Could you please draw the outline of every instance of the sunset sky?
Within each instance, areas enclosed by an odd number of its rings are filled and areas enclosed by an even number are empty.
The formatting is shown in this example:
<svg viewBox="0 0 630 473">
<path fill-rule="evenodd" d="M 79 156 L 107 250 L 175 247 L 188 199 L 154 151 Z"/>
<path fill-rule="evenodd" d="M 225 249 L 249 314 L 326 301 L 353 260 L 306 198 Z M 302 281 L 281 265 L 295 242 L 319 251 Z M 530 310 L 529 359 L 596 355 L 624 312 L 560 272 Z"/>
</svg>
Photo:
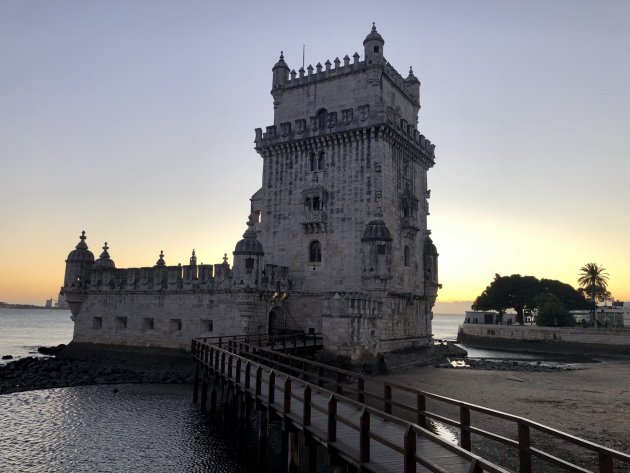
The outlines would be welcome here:
<svg viewBox="0 0 630 473">
<path fill-rule="evenodd" d="M 218 263 L 242 235 L 249 210 L 249 198 L 261 185 L 262 161 L 253 149 L 254 129 L 272 124 L 271 69 L 282 49 L 289 67 L 299 69 L 305 44 L 307 65 L 363 51 L 362 43 L 374 20 L 385 41 L 384 56 L 405 76 L 410 65 L 421 82 L 420 131 L 436 144 L 436 166 L 428 173 L 431 191 L 429 227 L 440 254 L 441 303 L 473 300 L 495 276 L 517 273 L 561 280 L 576 286 L 579 267 L 593 261 L 608 269 L 612 296 L 630 302 L 630 3 L 624 0 L 442 1 L 280 2 L 138 1 L 36 1 L 5 0 L 0 3 L 0 301 L 43 304 L 45 298 L 57 298 L 67 256 L 86 229 L 90 249 L 98 256 L 105 240 L 118 267 L 152 266 L 163 249 L 167 264 L 186 263 L 194 247 L 200 263 Z M 436 311 L 449 311 L 443 303 Z"/>
</svg>

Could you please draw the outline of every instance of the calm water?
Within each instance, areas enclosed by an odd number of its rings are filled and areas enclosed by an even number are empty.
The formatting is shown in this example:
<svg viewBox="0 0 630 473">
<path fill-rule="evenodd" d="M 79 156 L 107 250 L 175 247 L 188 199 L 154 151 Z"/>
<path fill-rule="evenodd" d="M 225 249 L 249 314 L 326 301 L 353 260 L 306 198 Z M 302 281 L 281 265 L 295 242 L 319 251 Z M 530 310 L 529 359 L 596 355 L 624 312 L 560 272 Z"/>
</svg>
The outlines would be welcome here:
<svg viewBox="0 0 630 473">
<path fill-rule="evenodd" d="M 22 309 L 11 309 L 1 308 L 0 313 L 0 355 L 12 355 L 16 358 L 28 356 L 36 356 L 37 348 L 41 346 L 55 346 L 63 343 L 66 344 L 71 340 L 73 331 L 73 323 L 70 318 L 70 310 Z"/>
<path fill-rule="evenodd" d="M 246 471 L 231 456 L 231 450 L 212 430 L 207 420 L 191 402 L 192 387 L 178 385 L 116 385 L 118 391 L 114 393 L 113 386 L 85 386 L 0 395 L 0 472 L 124 472 L 141 471 L 177 473 L 203 471 L 234 473 Z"/>
</svg>

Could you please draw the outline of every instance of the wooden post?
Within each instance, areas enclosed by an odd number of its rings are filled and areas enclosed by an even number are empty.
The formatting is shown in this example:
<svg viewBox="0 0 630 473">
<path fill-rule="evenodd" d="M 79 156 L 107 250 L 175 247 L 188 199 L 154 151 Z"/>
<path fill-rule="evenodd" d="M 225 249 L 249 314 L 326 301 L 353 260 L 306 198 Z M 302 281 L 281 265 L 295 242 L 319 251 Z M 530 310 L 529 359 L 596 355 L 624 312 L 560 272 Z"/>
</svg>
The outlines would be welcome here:
<svg viewBox="0 0 630 473">
<path fill-rule="evenodd" d="M 424 395 L 417 393 L 417 423 L 423 428 L 427 429 L 426 406 L 426 398 Z"/>
<path fill-rule="evenodd" d="M 216 378 L 214 378 L 211 386 L 210 397 L 210 411 L 212 416 L 214 416 L 216 412 L 217 395 Z"/>
<path fill-rule="evenodd" d="M 360 434 L 359 457 L 359 461 L 362 463 L 368 463 L 370 460 L 370 414 L 367 408 L 368 407 L 364 407 L 360 419 Z"/>
<path fill-rule="evenodd" d="M 228 379 L 230 379 L 232 378 L 232 374 L 233 356 L 231 353 L 228 357 Z"/>
<path fill-rule="evenodd" d="M 283 468 L 281 471 L 284 472 L 288 472 L 288 466 L 290 461 L 289 446 L 289 433 L 288 426 L 283 421 L 282 425 L 280 435 L 281 433 L 281 453 L 280 451 L 281 464 Z"/>
<path fill-rule="evenodd" d="M 532 465 L 530 447 L 531 446 L 530 439 L 530 433 L 529 426 L 523 423 L 519 422 L 518 425 L 519 456 L 520 468 L 520 473 L 532 473 Z"/>
<path fill-rule="evenodd" d="M 290 413 L 291 409 L 291 379 L 287 376 L 284 386 L 284 401 L 283 412 L 286 414 Z"/>
<path fill-rule="evenodd" d="M 236 382 L 239 386 L 240 385 L 241 379 L 241 367 L 242 361 L 240 357 L 237 359 L 236 366 Z"/>
<path fill-rule="evenodd" d="M 313 438 L 311 434 L 305 431 L 304 434 L 305 441 L 307 445 L 308 455 L 308 470 L 307 468 L 308 473 L 316 473 L 317 469 L 317 444 Z"/>
<path fill-rule="evenodd" d="M 470 410 L 464 406 L 460 406 L 460 422 L 461 444 L 461 448 L 471 452 L 471 434 L 469 429 L 470 425 Z"/>
<path fill-rule="evenodd" d="M 392 413 L 392 407 L 391 403 L 392 395 L 392 389 L 390 385 L 386 384 L 384 384 L 384 409 L 385 413 L 390 414 Z"/>
<path fill-rule="evenodd" d="M 364 390 L 365 390 L 364 382 L 364 378 L 358 378 L 358 389 L 357 396 L 358 402 L 363 403 L 365 402 Z"/>
<path fill-rule="evenodd" d="M 600 451 L 599 454 L 599 473 L 613 473 L 613 460 L 606 452 Z"/>
<path fill-rule="evenodd" d="M 267 451 L 268 420 L 266 411 L 261 411 L 260 416 L 260 420 L 258 436 L 257 455 L 257 465 L 260 471 L 266 471 Z"/>
<path fill-rule="evenodd" d="M 245 388 L 247 391 L 250 387 L 251 381 L 251 365 L 249 361 L 247 361 L 245 367 Z"/>
<path fill-rule="evenodd" d="M 200 381 L 199 376 L 199 366 L 200 362 L 199 361 L 195 361 L 194 378 L 193 397 L 193 401 L 195 404 L 198 402 L 198 398 L 199 382 Z"/>
<path fill-rule="evenodd" d="M 416 473 L 416 434 L 414 430 L 409 426 L 408 426 L 404 436 L 404 473 Z"/>
<path fill-rule="evenodd" d="M 206 412 L 207 394 L 207 372 L 205 369 L 202 375 L 201 396 L 201 405 L 200 405 L 202 412 Z"/>
<path fill-rule="evenodd" d="M 260 397 L 261 396 L 262 376 L 262 368 L 260 365 L 257 367 L 256 374 L 256 380 L 255 391 L 256 397 Z"/>
<path fill-rule="evenodd" d="M 333 393 L 330 397 L 328 404 L 328 433 L 327 438 L 328 442 L 336 442 L 336 425 L 337 405 L 337 401 Z"/>
<path fill-rule="evenodd" d="M 299 469 L 300 457 L 300 447 L 299 432 L 294 429 L 289 429 L 289 454 L 288 473 L 298 473 Z"/>
<path fill-rule="evenodd" d="M 268 388 L 268 402 L 270 405 L 274 403 L 275 399 L 275 373 L 273 370 L 269 373 Z"/>
<path fill-rule="evenodd" d="M 322 366 L 318 366 L 317 369 L 317 382 L 318 386 L 323 387 L 324 383 L 323 378 L 323 370 Z"/>
<path fill-rule="evenodd" d="M 342 375 L 341 372 L 336 372 L 335 380 L 336 384 L 336 392 L 339 394 L 343 394 L 343 388 L 341 383 L 342 379 Z"/>
<path fill-rule="evenodd" d="M 226 354 L 227 353 L 223 352 L 221 354 L 221 369 L 220 373 L 224 375 L 226 370 L 225 371 L 226 365 Z"/>
<path fill-rule="evenodd" d="M 311 425 L 311 388 L 308 384 L 304 390 L 303 413 L 303 424 L 305 427 Z"/>
</svg>

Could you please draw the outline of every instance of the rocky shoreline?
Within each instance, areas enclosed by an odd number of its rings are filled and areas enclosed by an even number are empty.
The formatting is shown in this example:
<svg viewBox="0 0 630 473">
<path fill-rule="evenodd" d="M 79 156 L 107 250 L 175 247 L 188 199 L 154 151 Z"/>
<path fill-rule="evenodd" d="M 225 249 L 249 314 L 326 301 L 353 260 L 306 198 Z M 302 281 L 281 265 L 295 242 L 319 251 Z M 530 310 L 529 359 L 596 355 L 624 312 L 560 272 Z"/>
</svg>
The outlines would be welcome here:
<svg viewBox="0 0 630 473">
<path fill-rule="evenodd" d="M 192 371 L 175 367 L 163 366 L 147 363 L 143 365 L 115 362 L 105 357 L 101 359 L 76 359 L 64 357 L 64 347 L 55 347 L 47 348 L 43 347 L 38 353 L 52 356 L 21 358 L 0 366 L 0 395 L 33 390 L 101 384 L 140 383 L 157 383 L 184 384 L 193 382 Z"/>
<path fill-rule="evenodd" d="M 557 372 L 572 371 L 584 368 L 580 365 L 574 364 L 550 364 L 539 361 L 534 362 L 530 361 L 497 360 L 485 359 L 466 359 L 462 360 L 457 360 L 453 362 L 435 365 L 436 368 L 470 369 L 477 370 L 510 371 L 529 372 Z"/>
</svg>

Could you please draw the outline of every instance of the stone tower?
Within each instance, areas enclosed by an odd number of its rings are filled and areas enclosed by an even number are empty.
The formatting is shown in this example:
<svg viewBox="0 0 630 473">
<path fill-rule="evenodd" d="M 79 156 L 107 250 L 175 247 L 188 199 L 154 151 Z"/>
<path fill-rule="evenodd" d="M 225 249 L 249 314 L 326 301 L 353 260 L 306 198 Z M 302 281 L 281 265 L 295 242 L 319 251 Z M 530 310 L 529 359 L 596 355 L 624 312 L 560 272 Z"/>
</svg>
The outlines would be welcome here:
<svg viewBox="0 0 630 473">
<path fill-rule="evenodd" d="M 384 57 L 384 40 L 374 26 L 363 42 L 364 59 L 354 52 L 352 60 L 347 56 L 296 71 L 289 68 L 282 54 L 272 70 L 273 125 L 256 130 L 255 148 L 263 160 L 262 188 L 251 198 L 253 227 L 264 250 L 265 262 L 289 267 L 290 295 L 286 302 L 287 324 L 298 328 L 323 330 L 327 348 L 357 359 L 367 352 L 374 354 L 412 346 L 421 346 L 430 343 L 432 310 L 437 294 L 437 252 L 427 229 L 428 201 L 427 172 L 434 164 L 434 145 L 417 130 L 420 82 L 411 69 L 404 79 Z"/>
</svg>

